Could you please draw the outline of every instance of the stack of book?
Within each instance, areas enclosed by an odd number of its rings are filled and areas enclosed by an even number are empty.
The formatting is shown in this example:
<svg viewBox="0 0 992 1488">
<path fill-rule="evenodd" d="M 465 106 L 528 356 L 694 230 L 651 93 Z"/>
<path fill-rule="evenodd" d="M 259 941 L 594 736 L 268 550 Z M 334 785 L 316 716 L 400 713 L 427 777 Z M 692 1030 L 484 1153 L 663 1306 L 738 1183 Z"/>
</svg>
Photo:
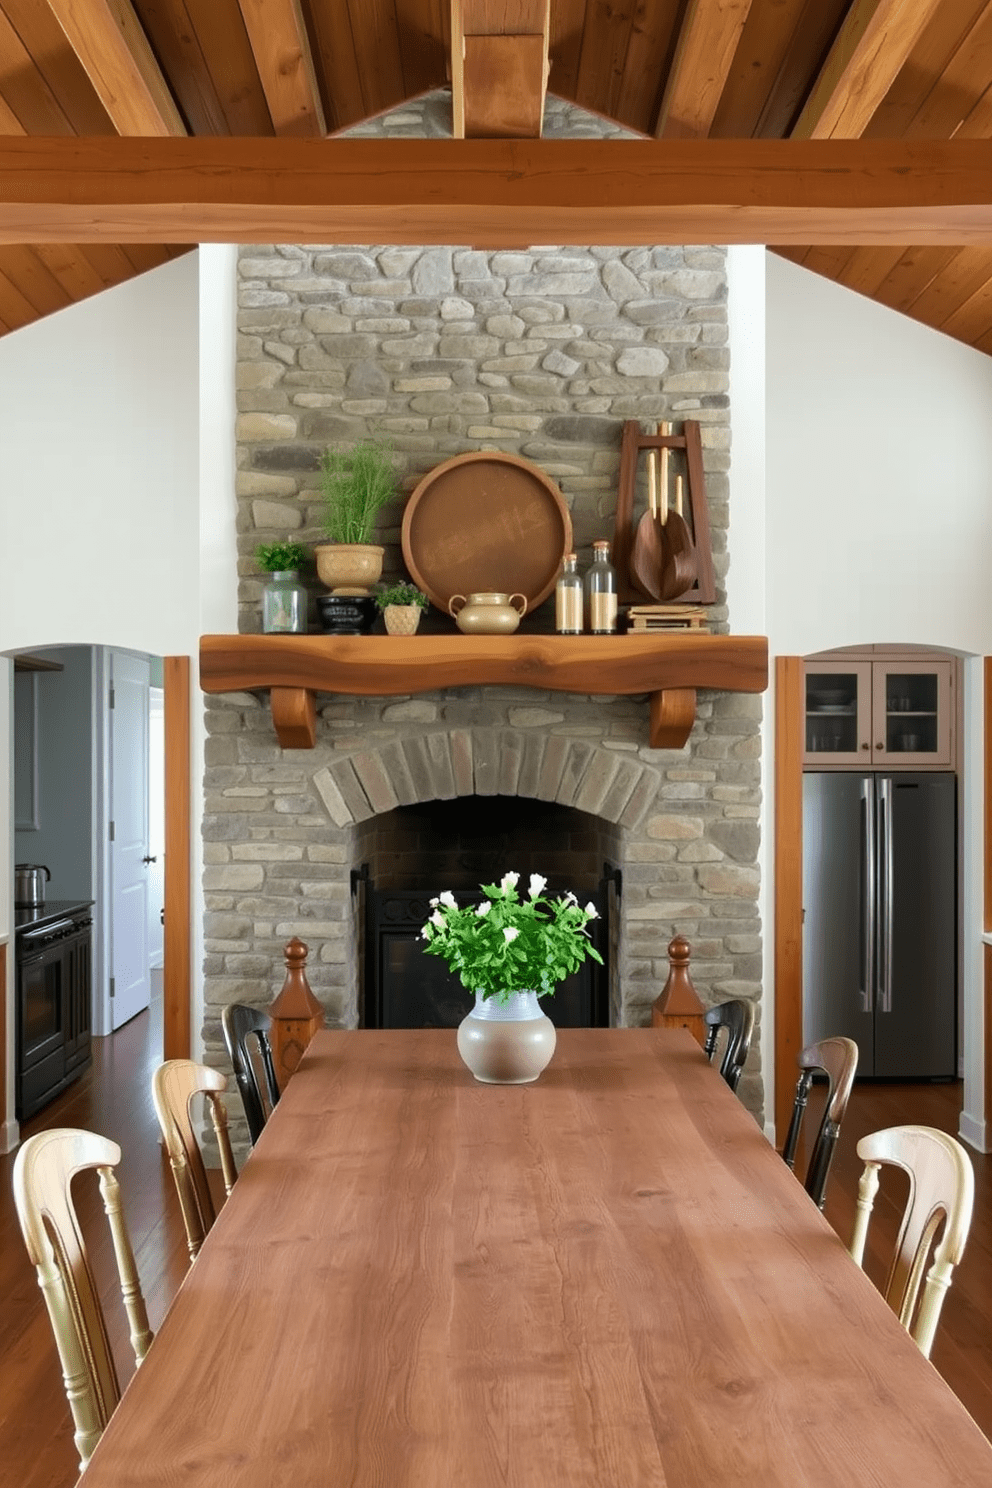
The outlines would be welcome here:
<svg viewBox="0 0 992 1488">
<path fill-rule="evenodd" d="M 628 612 L 628 632 L 652 632 L 676 630 L 690 630 L 700 633 L 708 633 L 707 612 L 705 605 L 688 603 L 630 605 Z"/>
</svg>

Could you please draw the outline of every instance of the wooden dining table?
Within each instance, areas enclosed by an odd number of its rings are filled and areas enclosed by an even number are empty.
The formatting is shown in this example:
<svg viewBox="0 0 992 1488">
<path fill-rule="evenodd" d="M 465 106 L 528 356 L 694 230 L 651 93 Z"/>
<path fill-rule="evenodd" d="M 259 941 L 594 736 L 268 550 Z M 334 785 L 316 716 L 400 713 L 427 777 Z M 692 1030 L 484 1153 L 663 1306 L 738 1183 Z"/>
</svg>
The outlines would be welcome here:
<svg viewBox="0 0 992 1488">
<path fill-rule="evenodd" d="M 478 1084 L 458 1058 L 453 1030 L 318 1032 L 258 1141 L 85 1471 L 85 1488 L 629 1488 L 949 1488 L 992 1484 L 992 1446 L 905 1332 L 748 1113 L 684 1030 L 565 1029 L 540 1080 L 524 1086 Z"/>
</svg>

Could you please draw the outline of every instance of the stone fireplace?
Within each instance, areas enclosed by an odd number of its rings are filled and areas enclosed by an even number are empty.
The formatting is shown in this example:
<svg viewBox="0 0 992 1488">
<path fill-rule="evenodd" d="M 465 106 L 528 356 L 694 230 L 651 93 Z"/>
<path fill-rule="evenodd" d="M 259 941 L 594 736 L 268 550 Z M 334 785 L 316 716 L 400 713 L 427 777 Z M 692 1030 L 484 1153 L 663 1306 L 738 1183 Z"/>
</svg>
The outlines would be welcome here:
<svg viewBox="0 0 992 1488">
<path fill-rule="evenodd" d="M 706 1003 L 738 995 L 760 1002 L 761 962 L 757 859 L 760 792 L 760 696 L 700 690 L 692 733 L 682 750 L 649 747 L 647 700 L 640 696 L 598 696 L 481 685 L 389 698 L 318 694 L 315 748 L 280 749 L 266 692 L 225 693 L 206 697 L 204 1035 L 208 1059 L 226 1065 L 218 1029 L 220 1008 L 234 999 L 265 1007 L 282 983 L 284 942 L 296 934 L 310 946 L 308 977 L 330 1025 L 356 1027 L 362 1007 L 362 915 L 353 880 L 365 867 L 388 888 L 468 888 L 481 863 L 542 873 L 579 893 L 610 863 L 623 878 L 611 967 L 610 1022 L 643 1023 L 668 973 L 666 946 L 676 932 L 692 941 L 692 978 Z M 324 447 L 386 434 L 393 441 L 402 494 L 380 527 L 388 578 L 404 573 L 399 540 L 403 501 L 424 474 L 454 454 L 485 448 L 519 454 L 539 465 L 561 488 L 570 510 L 581 569 L 590 562 L 592 540 L 612 535 L 622 421 L 695 420 L 700 424 L 718 595 L 710 626 L 725 631 L 730 441 L 725 254 L 718 246 L 487 251 L 483 248 L 284 246 L 243 248 L 240 259 L 237 464 L 241 631 L 259 631 L 261 580 L 251 557 L 258 542 L 319 539 L 319 458 Z M 438 133 L 432 100 L 364 126 L 363 131 Z M 477 852 L 465 843 L 477 804 L 483 821 L 495 800 L 505 804 L 498 839 Z M 550 100 L 551 132 L 603 134 L 608 125 Z M 764 1097 L 756 1049 L 740 1093 L 760 1120 Z M 537 821 L 561 811 L 539 838 L 510 835 L 510 817 Z M 546 607 L 523 625 L 551 630 Z"/>
</svg>

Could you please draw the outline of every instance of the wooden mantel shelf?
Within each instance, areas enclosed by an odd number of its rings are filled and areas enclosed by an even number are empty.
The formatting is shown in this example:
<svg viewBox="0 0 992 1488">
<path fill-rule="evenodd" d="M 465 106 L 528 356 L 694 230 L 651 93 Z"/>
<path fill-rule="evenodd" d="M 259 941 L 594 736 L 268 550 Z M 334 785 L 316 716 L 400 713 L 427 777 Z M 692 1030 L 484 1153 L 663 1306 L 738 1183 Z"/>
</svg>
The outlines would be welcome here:
<svg viewBox="0 0 992 1488">
<path fill-rule="evenodd" d="M 767 638 L 685 633 L 593 636 L 526 635 L 475 637 L 456 634 L 421 636 L 207 635 L 200 639 L 200 686 L 208 694 L 269 688 L 274 725 L 282 748 L 313 748 L 316 740 L 315 692 L 371 696 L 407 695 L 458 686 L 510 685 L 590 695 L 650 694 L 650 745 L 655 748 L 681 748 L 695 719 L 696 688 L 757 693 L 768 687 Z"/>
</svg>

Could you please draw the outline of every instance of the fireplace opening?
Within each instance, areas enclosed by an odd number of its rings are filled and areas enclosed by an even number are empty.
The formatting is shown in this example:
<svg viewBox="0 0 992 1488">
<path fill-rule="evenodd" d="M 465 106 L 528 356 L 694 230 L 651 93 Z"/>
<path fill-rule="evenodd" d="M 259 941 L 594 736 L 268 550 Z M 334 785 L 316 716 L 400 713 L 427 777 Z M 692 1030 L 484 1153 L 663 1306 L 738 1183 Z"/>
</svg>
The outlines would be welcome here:
<svg viewBox="0 0 992 1488">
<path fill-rule="evenodd" d="M 359 1006 L 361 1026 L 373 1028 L 457 1027 L 474 1000 L 440 958 L 425 955 L 419 933 L 430 912 L 430 898 L 449 888 L 463 904 L 482 902 L 481 884 L 496 882 L 507 870 L 516 870 L 525 886 L 532 872 L 548 878 L 547 893 L 574 892 L 584 904 L 591 899 L 600 917 L 590 926 L 592 942 L 603 958 L 603 966 L 590 959 L 541 1004 L 556 1026 L 609 1026 L 614 1000 L 614 973 L 619 894 L 618 831 L 612 824 L 570 807 L 521 797 L 476 797 L 397 808 L 363 823 L 357 846 L 359 866 L 352 874 L 359 931 Z"/>
</svg>

